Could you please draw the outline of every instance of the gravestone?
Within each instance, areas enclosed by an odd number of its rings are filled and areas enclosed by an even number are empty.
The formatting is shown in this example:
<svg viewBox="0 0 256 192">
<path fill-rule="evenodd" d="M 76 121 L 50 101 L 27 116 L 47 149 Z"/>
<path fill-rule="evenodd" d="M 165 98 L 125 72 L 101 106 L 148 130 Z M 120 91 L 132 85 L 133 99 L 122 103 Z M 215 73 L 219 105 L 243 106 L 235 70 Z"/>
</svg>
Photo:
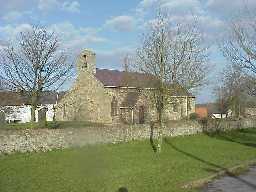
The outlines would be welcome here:
<svg viewBox="0 0 256 192">
<path fill-rule="evenodd" d="M 47 108 L 44 107 L 44 108 L 39 109 L 38 112 L 38 123 L 45 123 L 46 121 L 46 116 Z"/>
<path fill-rule="evenodd" d="M 5 123 L 5 115 L 4 111 L 1 111 L 0 109 L 0 125 Z"/>
</svg>

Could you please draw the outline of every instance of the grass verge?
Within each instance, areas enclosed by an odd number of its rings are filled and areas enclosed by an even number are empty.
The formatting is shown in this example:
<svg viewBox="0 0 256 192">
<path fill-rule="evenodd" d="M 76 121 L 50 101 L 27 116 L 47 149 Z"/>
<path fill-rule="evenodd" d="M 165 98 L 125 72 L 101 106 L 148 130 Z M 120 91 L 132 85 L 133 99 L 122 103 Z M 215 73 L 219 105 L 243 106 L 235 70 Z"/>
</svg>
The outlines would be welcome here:
<svg viewBox="0 0 256 192">
<path fill-rule="evenodd" d="M 140 191 L 154 192 L 158 191 L 165 192 L 181 192 L 196 191 L 196 189 L 186 188 L 182 188 L 184 184 L 199 180 L 229 169 L 240 164 L 256 159 L 256 129 L 245 129 L 247 130 L 234 131 L 217 135 L 200 135 L 170 138 L 165 138 L 163 144 L 163 150 L 161 154 L 156 155 L 151 148 L 149 141 L 135 141 L 127 143 L 97 145 L 74 149 L 61 150 L 44 153 L 18 154 L 7 156 L 0 156 L 0 192 L 7 192 L 17 191 L 21 192 L 36 192 L 68 191 L 79 192 L 83 191 L 94 192 L 115 192 L 122 187 L 127 189 L 132 192 L 142 192 Z"/>
</svg>

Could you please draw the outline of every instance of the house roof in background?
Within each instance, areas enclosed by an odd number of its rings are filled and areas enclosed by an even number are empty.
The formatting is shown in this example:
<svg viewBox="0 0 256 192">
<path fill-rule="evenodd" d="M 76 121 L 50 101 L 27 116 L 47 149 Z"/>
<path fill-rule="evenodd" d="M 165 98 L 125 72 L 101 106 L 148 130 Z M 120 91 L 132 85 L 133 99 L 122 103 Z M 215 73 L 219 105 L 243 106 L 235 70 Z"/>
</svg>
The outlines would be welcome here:
<svg viewBox="0 0 256 192">
<path fill-rule="evenodd" d="M 208 115 L 216 114 L 220 114 L 221 112 L 217 103 L 208 103 L 204 104 L 196 104 L 196 108 L 206 108 L 208 112 Z"/>
<path fill-rule="evenodd" d="M 208 110 L 206 106 L 196 106 L 195 111 L 197 115 L 201 118 L 209 117 L 208 116 Z"/>
<path fill-rule="evenodd" d="M 16 92 L 8 91 L 0 91 L 0 106 L 15 106 L 22 105 L 26 103 L 26 99 L 21 95 Z"/>
<path fill-rule="evenodd" d="M 8 91 L 0 91 L 0 106 L 14 106 L 25 105 L 30 104 L 30 100 L 28 95 L 25 94 L 20 92 Z M 39 99 L 39 104 L 55 104 L 57 100 L 57 93 L 58 95 L 58 100 L 62 98 L 64 96 L 65 92 L 61 92 L 59 93 L 50 91 L 46 91 L 44 92 L 43 92 Z"/>
</svg>

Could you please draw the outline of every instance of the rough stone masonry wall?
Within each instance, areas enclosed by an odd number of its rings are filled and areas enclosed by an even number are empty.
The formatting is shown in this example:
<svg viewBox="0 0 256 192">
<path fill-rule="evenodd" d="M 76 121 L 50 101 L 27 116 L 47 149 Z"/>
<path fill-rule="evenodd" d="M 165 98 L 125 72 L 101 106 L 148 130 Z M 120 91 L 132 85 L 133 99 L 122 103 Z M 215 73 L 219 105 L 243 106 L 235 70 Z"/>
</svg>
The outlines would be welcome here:
<svg viewBox="0 0 256 192">
<path fill-rule="evenodd" d="M 172 96 L 174 97 L 170 97 L 169 102 L 167 105 L 165 112 L 165 117 L 164 117 L 167 121 L 170 120 L 179 120 L 186 117 L 189 117 L 191 113 L 195 113 L 195 97 L 188 96 L 190 97 L 182 96 Z M 174 111 L 174 105 L 178 106 L 177 107 L 176 111 Z"/>
<path fill-rule="evenodd" d="M 75 84 L 71 90 L 62 98 L 60 102 L 57 106 L 56 113 L 56 119 L 60 121 L 71 121 L 75 120 L 82 121 L 87 121 L 103 123 L 112 123 L 111 112 L 111 98 L 106 91 L 103 86 L 94 76 L 94 75 L 85 71 L 79 75 Z"/>
<path fill-rule="evenodd" d="M 111 98 L 105 89 L 102 83 L 98 81 L 94 75 L 96 72 L 96 58 L 95 53 L 89 50 L 85 50 L 80 53 L 77 59 L 77 68 L 78 76 L 75 83 L 71 89 L 61 100 L 58 104 L 56 108 L 56 119 L 60 121 L 72 121 L 76 120 L 81 121 L 87 121 L 103 123 L 112 123 L 111 112 Z"/>
<path fill-rule="evenodd" d="M 119 109 L 122 105 L 126 98 L 129 93 L 133 93 L 133 92 L 138 94 L 138 97 L 135 105 L 133 110 L 134 114 L 134 121 L 135 123 L 139 123 L 139 106 L 143 106 L 145 110 L 145 122 L 156 121 L 157 117 L 156 107 L 154 106 L 153 97 L 154 90 L 148 89 L 138 89 L 116 88 L 105 88 L 109 94 L 112 98 L 114 97 L 118 100 L 118 112 L 117 116 L 121 116 L 121 109 Z M 174 96 L 170 98 L 169 104 L 167 104 L 166 109 L 164 114 L 164 118 L 166 121 L 171 120 L 179 120 L 185 117 L 189 117 L 190 114 L 195 112 L 195 97 L 178 96 Z M 126 115 L 128 117 L 125 119 L 131 119 L 131 111 L 128 111 Z M 174 111 L 173 107 L 175 102 L 177 105 L 177 111 Z"/>
<path fill-rule="evenodd" d="M 11 130 L 0 130 L 0 154 L 10 154 L 16 152 L 26 152 L 49 151 L 56 149 L 62 149 L 66 148 L 79 147 L 92 144 L 105 143 L 115 143 L 133 140 L 146 139 L 150 137 L 151 131 L 151 127 L 147 125 L 126 126 L 122 125 L 111 125 L 113 126 L 93 127 L 89 127 L 76 129 L 72 128 L 66 129 L 43 129 Z M 180 121 L 172 121 L 164 130 L 164 136 L 170 136 L 191 135 L 203 132 L 206 129 L 198 123 L 193 121 L 188 121 L 184 122 Z M 218 126 L 218 130 L 229 130 L 243 128 L 249 128 L 256 127 L 256 120 L 248 119 L 243 120 L 230 123 L 224 123 L 220 126 Z M 211 123 L 208 128 L 208 132 L 212 126 L 212 131 L 216 130 Z M 154 128 L 153 134 L 155 137 L 156 131 Z"/>
<path fill-rule="evenodd" d="M 137 99 L 136 97 L 135 105 L 133 110 L 134 114 L 134 121 L 135 123 L 139 123 L 139 108 L 140 106 L 144 106 L 145 112 L 145 122 L 150 122 L 150 120 L 155 119 L 156 119 L 156 114 L 155 107 L 152 106 L 151 98 L 152 92 L 152 90 L 140 89 L 136 89 L 118 88 L 105 88 L 109 94 L 112 98 L 114 97 L 116 98 L 118 102 L 117 106 L 118 108 L 117 117 L 119 120 L 119 122 L 131 122 L 131 113 L 130 109 L 127 109 L 127 113 L 124 114 L 124 113 L 120 107 L 131 107 L 122 105 L 126 102 L 127 97 L 130 93 L 134 93 L 138 95 Z M 120 119 L 125 116 L 126 116 L 126 121 L 120 120 Z"/>
</svg>

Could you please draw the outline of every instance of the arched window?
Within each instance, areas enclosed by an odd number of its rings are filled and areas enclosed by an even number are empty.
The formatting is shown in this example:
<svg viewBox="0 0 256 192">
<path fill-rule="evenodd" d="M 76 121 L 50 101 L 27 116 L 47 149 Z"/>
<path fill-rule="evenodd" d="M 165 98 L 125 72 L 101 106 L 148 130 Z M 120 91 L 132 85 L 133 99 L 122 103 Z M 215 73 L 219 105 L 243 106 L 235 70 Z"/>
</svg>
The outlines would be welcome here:
<svg viewBox="0 0 256 192">
<path fill-rule="evenodd" d="M 190 110 L 191 112 L 192 108 L 191 104 L 192 105 L 190 98 L 188 98 L 188 102 L 187 103 L 189 112 Z"/>
<path fill-rule="evenodd" d="M 118 113 L 118 102 L 115 96 L 114 96 L 111 103 L 111 116 L 116 116 Z"/>
<path fill-rule="evenodd" d="M 140 124 L 144 124 L 145 122 L 145 107 L 144 106 L 140 106 L 139 109 L 139 122 Z"/>
<path fill-rule="evenodd" d="M 66 104 L 63 104 L 63 118 L 66 118 Z"/>
<path fill-rule="evenodd" d="M 176 101 L 173 105 L 173 112 L 178 112 L 179 105 Z"/>
</svg>

